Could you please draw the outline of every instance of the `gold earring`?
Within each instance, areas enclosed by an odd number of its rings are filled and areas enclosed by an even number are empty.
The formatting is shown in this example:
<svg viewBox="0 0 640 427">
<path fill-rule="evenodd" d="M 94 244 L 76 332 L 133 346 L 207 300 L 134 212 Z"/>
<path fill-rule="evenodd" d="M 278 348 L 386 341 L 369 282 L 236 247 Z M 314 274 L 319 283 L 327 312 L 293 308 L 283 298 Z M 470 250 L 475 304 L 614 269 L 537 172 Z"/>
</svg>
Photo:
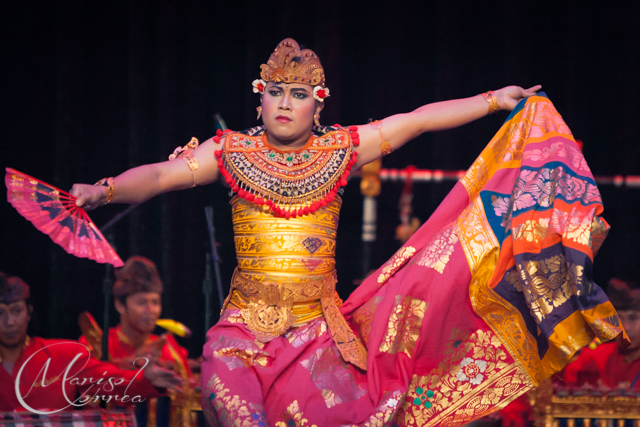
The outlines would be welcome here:
<svg viewBox="0 0 640 427">
<path fill-rule="evenodd" d="M 262 107 L 260 106 L 256 108 L 257 112 L 258 112 L 257 116 L 257 120 L 259 120 L 261 116 L 262 111 Z"/>
<path fill-rule="evenodd" d="M 319 113 L 315 113 L 313 117 L 315 125 L 317 126 L 321 126 L 320 125 L 319 121 L 320 115 Z"/>
</svg>

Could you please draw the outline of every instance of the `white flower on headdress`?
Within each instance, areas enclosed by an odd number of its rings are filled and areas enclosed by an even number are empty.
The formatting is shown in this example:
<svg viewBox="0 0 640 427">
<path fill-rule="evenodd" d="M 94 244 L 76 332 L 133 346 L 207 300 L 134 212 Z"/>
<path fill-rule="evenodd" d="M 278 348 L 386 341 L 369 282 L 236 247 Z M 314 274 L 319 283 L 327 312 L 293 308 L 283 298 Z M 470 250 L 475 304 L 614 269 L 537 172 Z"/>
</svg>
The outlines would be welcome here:
<svg viewBox="0 0 640 427">
<path fill-rule="evenodd" d="M 330 96 L 330 92 L 328 88 L 323 88 L 320 86 L 315 86 L 313 91 L 313 95 L 315 99 L 321 102 L 323 102 L 325 98 Z"/>
<path fill-rule="evenodd" d="M 256 93 L 264 93 L 264 91 L 266 87 L 266 82 L 261 79 L 257 79 L 252 82 L 253 88 L 253 92 Z"/>
</svg>

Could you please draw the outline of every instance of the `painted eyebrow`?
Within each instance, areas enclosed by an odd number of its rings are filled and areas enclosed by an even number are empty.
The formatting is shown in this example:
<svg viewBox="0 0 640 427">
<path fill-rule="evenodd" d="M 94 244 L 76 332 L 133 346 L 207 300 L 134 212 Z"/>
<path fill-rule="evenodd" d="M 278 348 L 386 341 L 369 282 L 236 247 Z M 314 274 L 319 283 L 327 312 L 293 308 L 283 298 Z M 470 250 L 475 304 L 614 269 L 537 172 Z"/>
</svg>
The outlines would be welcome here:
<svg viewBox="0 0 640 427">
<path fill-rule="evenodd" d="M 307 89 L 303 88 L 292 88 L 291 91 L 301 91 L 305 93 L 309 93 L 309 91 Z"/>
</svg>

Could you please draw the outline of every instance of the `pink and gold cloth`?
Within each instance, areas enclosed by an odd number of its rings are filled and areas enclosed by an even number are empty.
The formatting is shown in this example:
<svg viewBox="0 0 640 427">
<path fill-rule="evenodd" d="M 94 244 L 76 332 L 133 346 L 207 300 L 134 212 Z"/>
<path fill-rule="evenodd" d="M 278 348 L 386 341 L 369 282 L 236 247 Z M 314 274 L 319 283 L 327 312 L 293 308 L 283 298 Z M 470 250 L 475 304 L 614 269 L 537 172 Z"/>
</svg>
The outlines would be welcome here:
<svg viewBox="0 0 640 427">
<path fill-rule="evenodd" d="M 623 331 L 615 311 L 600 288 L 591 281 L 592 260 L 610 228 L 599 216 L 603 210 L 601 198 L 591 173 L 566 124 L 546 96 L 535 96 L 521 102 L 464 176 L 429 219 L 399 251 L 353 293 L 339 309 L 367 351 L 366 371 L 343 361 L 323 318 L 317 318 L 266 343 L 258 342 L 244 324 L 240 310 L 226 309 L 220 321 L 208 332 L 203 365 L 203 407 L 209 422 L 226 426 L 460 426 L 503 407 L 565 365 L 571 356 L 595 337 L 608 341 Z"/>
</svg>

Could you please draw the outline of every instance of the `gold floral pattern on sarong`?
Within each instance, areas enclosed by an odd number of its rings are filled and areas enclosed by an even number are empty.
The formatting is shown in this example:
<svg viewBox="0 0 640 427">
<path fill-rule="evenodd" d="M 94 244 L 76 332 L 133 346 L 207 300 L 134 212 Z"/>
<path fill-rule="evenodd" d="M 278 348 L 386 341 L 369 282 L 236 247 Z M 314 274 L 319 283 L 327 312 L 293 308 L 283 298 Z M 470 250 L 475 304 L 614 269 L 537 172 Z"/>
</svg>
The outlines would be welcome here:
<svg viewBox="0 0 640 427">
<path fill-rule="evenodd" d="M 240 310 L 229 309 L 225 309 L 222 313 L 220 318 L 220 322 L 226 321 L 230 323 L 244 323 L 244 318 L 243 318 Z"/>
<path fill-rule="evenodd" d="M 339 404 L 356 400 L 365 395 L 366 391 L 358 385 L 346 362 L 342 359 L 338 350 L 334 346 L 323 349 L 319 349 L 308 359 L 301 362 L 302 366 L 310 371 L 311 378 L 316 387 L 320 390 L 327 408 L 331 408 Z"/>
<path fill-rule="evenodd" d="M 316 424 L 309 424 L 308 420 L 304 418 L 304 413 L 300 411 L 299 405 L 297 400 L 294 400 L 287 408 L 286 413 L 282 415 L 283 421 L 276 422 L 275 427 L 317 427 Z"/>
<path fill-rule="evenodd" d="M 385 392 L 377 407 L 367 420 L 359 424 L 350 426 L 351 427 L 387 427 L 391 424 L 387 424 L 395 417 L 399 405 L 401 404 L 404 398 L 404 394 L 397 390 L 390 392 Z"/>
<path fill-rule="evenodd" d="M 420 333 L 420 329 L 428 304 L 424 301 L 408 296 L 396 295 L 394 302 L 395 306 L 391 313 L 385 336 L 380 345 L 379 351 L 394 354 L 400 352 L 404 352 L 408 357 L 412 357 L 416 342 Z"/>
<path fill-rule="evenodd" d="M 216 374 L 213 374 L 207 384 L 204 390 L 204 398 L 208 400 L 216 413 L 211 413 L 205 404 L 203 409 L 209 425 L 216 426 L 247 426 L 256 425 L 260 422 L 267 426 L 266 417 L 262 405 L 253 404 L 242 399 L 237 395 L 232 395 L 229 390 L 221 381 Z"/>
<path fill-rule="evenodd" d="M 379 285 L 382 286 L 397 271 L 410 259 L 411 259 L 416 252 L 415 248 L 411 246 L 407 246 L 399 249 L 383 266 L 380 274 L 377 280 Z"/>
<path fill-rule="evenodd" d="M 443 273 L 453 251 L 454 253 L 455 245 L 458 241 L 458 238 L 454 231 L 453 227 L 449 227 L 439 234 L 431 244 L 426 248 L 420 251 L 417 263 L 418 265 L 432 268 L 441 274 Z"/>
<path fill-rule="evenodd" d="M 463 425 L 486 414 L 506 405 L 532 386 L 528 379 L 519 369 L 516 363 L 509 363 L 507 353 L 498 337 L 491 331 L 477 330 L 468 337 L 455 328 L 451 332 L 448 348 L 445 352 L 445 359 L 425 376 L 413 375 L 401 412 L 395 419 L 399 426 L 442 426 Z"/>
<path fill-rule="evenodd" d="M 548 232 L 549 218 L 541 218 L 538 220 L 527 220 L 522 224 L 517 225 L 513 229 L 514 240 L 524 240 L 537 243 L 541 241 L 546 237 Z"/>
<path fill-rule="evenodd" d="M 564 238 L 585 246 L 590 246 L 591 242 L 591 232 L 593 220 L 595 213 L 595 208 L 584 212 L 580 212 L 574 207 L 571 212 L 565 212 L 555 209 L 552 218 L 552 223 L 562 234 Z"/>
<path fill-rule="evenodd" d="M 472 274 L 475 272 L 483 258 L 493 249 L 499 247 L 499 243 L 490 226 L 487 220 L 482 200 L 479 196 L 474 199 L 460 216 L 457 222 L 455 231 L 459 239 L 464 252 Z"/>
<path fill-rule="evenodd" d="M 284 336 L 295 349 L 321 336 L 327 332 L 327 323 L 321 320 L 321 321 L 309 323 L 299 327 L 290 329 Z"/>
<path fill-rule="evenodd" d="M 563 304 L 573 295 L 579 295 L 582 289 L 584 270 L 583 266 L 566 262 L 564 254 L 558 254 L 546 259 L 525 261 L 517 264 L 515 268 L 506 273 L 504 277 L 507 282 L 523 293 L 532 314 L 537 323 L 541 323 L 543 319 L 555 309 Z"/>
<path fill-rule="evenodd" d="M 461 179 L 460 181 L 466 189 L 470 199 L 475 198 L 482 187 L 485 185 L 489 178 L 488 169 L 486 161 L 480 155 Z"/>
<path fill-rule="evenodd" d="M 379 303 L 383 300 L 383 296 L 377 296 L 371 298 L 362 306 L 354 311 L 353 315 L 353 319 L 359 328 L 360 336 L 367 347 L 369 342 L 369 337 L 371 329 L 371 324 L 373 321 Z"/>
<path fill-rule="evenodd" d="M 253 340 L 248 340 L 231 337 L 220 336 L 218 340 L 209 344 L 212 351 L 213 356 L 223 361 L 231 371 L 238 368 L 245 368 L 257 365 L 258 366 L 266 367 L 269 360 L 269 354 L 261 349 L 265 345 Z"/>
</svg>

